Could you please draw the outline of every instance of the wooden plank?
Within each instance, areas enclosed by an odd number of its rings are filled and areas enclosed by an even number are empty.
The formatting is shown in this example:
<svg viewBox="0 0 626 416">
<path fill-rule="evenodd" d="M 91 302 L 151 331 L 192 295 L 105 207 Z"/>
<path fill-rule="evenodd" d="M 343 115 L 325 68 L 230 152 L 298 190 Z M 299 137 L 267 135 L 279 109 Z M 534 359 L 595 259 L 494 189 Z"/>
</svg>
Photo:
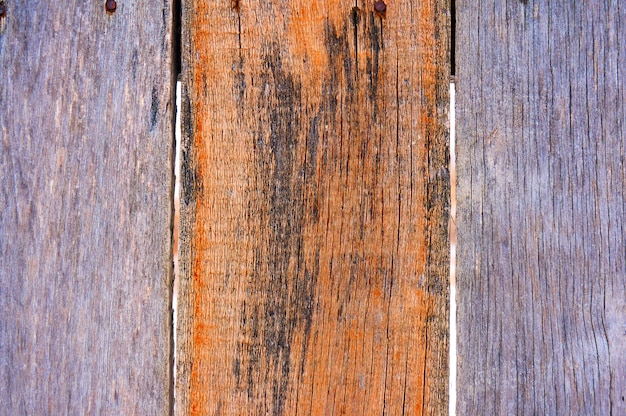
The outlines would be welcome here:
<svg viewBox="0 0 626 416">
<path fill-rule="evenodd" d="M 446 1 L 389 1 L 384 12 L 375 12 L 373 2 L 299 0 L 214 2 L 200 0 L 187 3 L 183 15 L 183 62 L 185 111 L 182 167 L 181 290 L 177 403 L 181 414 L 398 414 L 442 414 L 447 411 L 448 246 L 447 231 L 449 196 L 447 112 L 449 72 L 449 13 Z"/>
<path fill-rule="evenodd" d="M 625 84 L 626 54 L 622 53 L 626 36 L 626 11 L 620 1 L 582 2 L 459 0 L 457 4 L 457 98 L 458 236 L 459 414 L 578 415 L 626 415 L 626 335 L 624 324 L 626 314 L 625 211 L 626 168 L 624 162 Z"/>
<path fill-rule="evenodd" d="M 170 414 L 172 402 L 171 287 L 171 242 L 173 179 L 173 131 L 172 10 L 168 2 L 158 5 L 132 1 L 118 1 L 116 13 L 106 13 L 103 1 L 80 1 L 67 4 L 45 1 L 7 1 L 0 41 L 0 287 L 0 414 L 15 415 L 107 414 L 111 415 Z"/>
</svg>

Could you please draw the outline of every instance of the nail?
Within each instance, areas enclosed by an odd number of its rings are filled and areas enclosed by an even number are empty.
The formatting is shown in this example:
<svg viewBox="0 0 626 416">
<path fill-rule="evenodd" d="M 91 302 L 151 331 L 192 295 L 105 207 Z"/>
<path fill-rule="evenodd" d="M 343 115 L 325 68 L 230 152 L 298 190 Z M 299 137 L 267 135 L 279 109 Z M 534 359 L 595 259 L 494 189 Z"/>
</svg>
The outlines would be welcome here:
<svg viewBox="0 0 626 416">
<path fill-rule="evenodd" d="M 386 5 L 384 1 L 382 0 L 377 0 L 374 4 L 374 9 L 378 15 L 384 16 L 384 15 L 386 11 Z"/>
<path fill-rule="evenodd" d="M 115 12 L 116 10 L 117 5 L 115 0 L 106 0 L 105 7 L 106 11 L 111 14 Z"/>
</svg>

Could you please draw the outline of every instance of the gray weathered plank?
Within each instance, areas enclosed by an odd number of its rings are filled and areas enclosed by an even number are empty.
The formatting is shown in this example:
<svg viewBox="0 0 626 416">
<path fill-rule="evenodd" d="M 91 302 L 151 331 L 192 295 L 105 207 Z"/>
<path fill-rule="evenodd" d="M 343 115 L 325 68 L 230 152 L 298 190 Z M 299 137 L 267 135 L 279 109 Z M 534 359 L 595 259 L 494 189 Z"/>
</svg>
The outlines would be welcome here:
<svg viewBox="0 0 626 416">
<path fill-rule="evenodd" d="M 114 14 L 106 14 L 103 1 L 80 1 L 70 3 L 43 1 L 6 1 L 6 16 L 1 20 L 0 52 L 0 413 L 9 415 L 112 414 L 169 414 L 171 403 L 171 307 L 172 142 L 172 11 L 170 2 L 119 1 Z"/>
<path fill-rule="evenodd" d="M 459 414 L 626 415 L 626 326 L 625 200 L 626 172 L 624 163 L 625 75 L 626 9 L 619 0 L 581 2 L 457 0 L 457 78 L 458 232 Z"/>
</svg>

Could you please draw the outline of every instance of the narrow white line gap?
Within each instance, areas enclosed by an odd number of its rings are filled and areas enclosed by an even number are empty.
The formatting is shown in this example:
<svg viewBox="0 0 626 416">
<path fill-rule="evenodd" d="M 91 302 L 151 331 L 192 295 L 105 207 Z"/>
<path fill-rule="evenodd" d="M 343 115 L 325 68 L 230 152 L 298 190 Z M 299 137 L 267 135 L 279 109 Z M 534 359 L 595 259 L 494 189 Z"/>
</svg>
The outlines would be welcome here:
<svg viewBox="0 0 626 416">
<path fill-rule="evenodd" d="M 450 296 L 449 329 L 450 333 L 449 344 L 449 416 L 456 416 L 456 411 L 457 387 L 456 383 L 457 373 L 457 346 L 456 315 L 456 168 L 455 161 L 456 157 L 455 142 L 455 85 L 453 81 L 450 85 L 450 110 L 449 114 L 450 130 L 450 180 L 451 184 L 450 189 L 450 224 L 449 228 L 450 242 Z"/>
<path fill-rule="evenodd" d="M 181 101 L 181 82 L 177 80 L 176 87 L 176 106 L 175 129 L 175 168 L 174 172 L 175 176 L 174 201 L 174 223 L 173 250 L 174 272 L 174 279 L 172 297 L 173 319 L 174 357 L 173 375 L 174 381 L 174 414 L 176 414 L 176 388 L 177 366 L 177 324 L 178 320 L 177 307 L 177 300 L 179 281 L 179 248 L 180 196 L 180 164 L 181 142 L 181 123 L 180 119 Z"/>
</svg>

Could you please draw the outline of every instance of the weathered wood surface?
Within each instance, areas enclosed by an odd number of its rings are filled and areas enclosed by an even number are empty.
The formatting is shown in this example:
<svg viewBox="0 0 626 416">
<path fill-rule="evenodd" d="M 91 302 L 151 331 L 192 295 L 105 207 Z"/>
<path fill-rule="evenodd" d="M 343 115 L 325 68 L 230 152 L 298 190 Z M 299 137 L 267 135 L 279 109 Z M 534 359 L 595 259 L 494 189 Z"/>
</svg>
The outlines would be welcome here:
<svg viewBox="0 0 626 416">
<path fill-rule="evenodd" d="M 78 414 L 143 415 L 169 414 L 171 403 L 171 252 L 173 143 L 171 5 L 118 0 L 115 14 L 106 14 L 103 1 L 56 2 L 44 1 L 7 1 L 0 39 L 0 413 L 8 415 L 47 415 Z"/>
<path fill-rule="evenodd" d="M 447 118 L 449 70 L 449 13 L 446 1 L 389 1 L 383 16 L 374 12 L 374 2 L 281 0 L 277 1 L 196 1 L 187 3 L 183 16 L 185 113 L 182 163 L 181 288 L 177 406 L 181 414 L 271 414 L 356 415 L 444 414 L 447 410 L 448 249 L 447 228 L 449 195 Z"/>
<path fill-rule="evenodd" d="M 621 1 L 589 2 L 457 0 L 456 86 L 457 90 L 458 257 L 457 262 L 459 342 L 458 415 L 551 415 L 626 415 L 626 302 L 625 145 L 625 124 L 626 10 Z"/>
</svg>

